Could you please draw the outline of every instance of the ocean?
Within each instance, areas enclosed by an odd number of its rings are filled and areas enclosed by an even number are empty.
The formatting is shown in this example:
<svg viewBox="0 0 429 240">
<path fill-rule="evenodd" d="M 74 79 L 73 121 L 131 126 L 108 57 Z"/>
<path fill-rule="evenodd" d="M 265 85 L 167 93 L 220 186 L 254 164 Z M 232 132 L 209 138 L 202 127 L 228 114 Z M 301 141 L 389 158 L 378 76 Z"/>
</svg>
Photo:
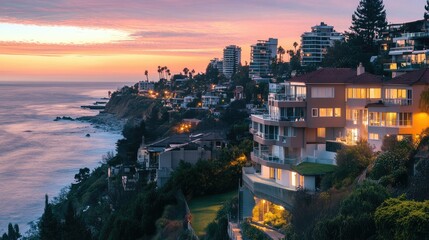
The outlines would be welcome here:
<svg viewBox="0 0 429 240">
<path fill-rule="evenodd" d="M 6 231 L 9 222 L 18 223 L 22 233 L 29 229 L 28 222 L 35 221 L 42 215 L 44 207 L 44 197 L 47 193 L 51 200 L 59 194 L 60 190 L 74 182 L 74 176 L 80 168 L 86 167 L 93 169 L 100 165 L 103 155 L 110 151 L 115 151 L 115 143 L 122 135 L 118 132 L 109 132 L 105 130 L 95 128 L 88 123 L 73 121 L 52 121 L 58 116 L 69 116 L 75 118 L 81 116 L 95 116 L 99 111 L 79 108 L 83 105 L 89 105 L 103 97 L 107 97 L 107 93 L 125 85 L 124 83 L 15 83 L 0 82 L 0 234 Z M 90 137 L 85 136 L 89 133 Z"/>
</svg>

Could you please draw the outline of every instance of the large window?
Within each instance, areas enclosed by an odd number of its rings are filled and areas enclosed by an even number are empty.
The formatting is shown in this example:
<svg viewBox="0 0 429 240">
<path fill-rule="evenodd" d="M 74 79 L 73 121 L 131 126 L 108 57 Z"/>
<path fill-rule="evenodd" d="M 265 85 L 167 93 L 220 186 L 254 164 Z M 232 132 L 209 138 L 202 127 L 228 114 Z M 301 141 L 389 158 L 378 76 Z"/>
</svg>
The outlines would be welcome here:
<svg viewBox="0 0 429 240">
<path fill-rule="evenodd" d="M 380 112 L 370 112 L 369 115 L 369 125 L 372 126 L 384 126 L 388 127 L 407 126 L 412 126 L 412 113 L 406 113 L 386 112 L 388 113 Z"/>
<path fill-rule="evenodd" d="M 379 140 L 379 134 L 377 133 L 369 133 L 369 139 L 372 140 Z"/>
<path fill-rule="evenodd" d="M 368 95 L 370 96 L 368 97 L 372 99 L 375 98 L 381 98 L 381 88 L 369 88 Z"/>
<path fill-rule="evenodd" d="M 385 102 L 392 104 L 399 105 L 411 105 L 412 103 L 412 90 L 410 89 L 385 89 Z"/>
<path fill-rule="evenodd" d="M 347 98 L 350 99 L 361 99 L 372 98 L 370 99 L 377 98 L 381 98 L 381 88 L 347 88 Z"/>
<path fill-rule="evenodd" d="M 397 117 L 397 113 L 393 112 L 389 112 L 387 113 L 386 114 L 386 126 L 389 127 L 393 126 L 397 126 L 397 121 L 396 123 Z"/>
<path fill-rule="evenodd" d="M 399 113 L 399 126 L 412 126 L 412 113 Z"/>
<path fill-rule="evenodd" d="M 333 117 L 333 109 L 331 108 L 319 108 L 319 117 Z"/>
<path fill-rule="evenodd" d="M 326 136 L 326 132 L 325 128 L 317 128 L 317 137 L 321 138 L 325 138 Z"/>
<path fill-rule="evenodd" d="M 347 91 L 347 98 L 352 99 L 362 99 L 366 98 L 366 88 L 348 88 Z"/>
<path fill-rule="evenodd" d="M 385 89 L 385 98 L 388 99 L 405 99 L 407 98 L 406 91 L 407 93 L 406 89 Z"/>
<path fill-rule="evenodd" d="M 314 98 L 334 98 L 334 88 L 332 87 L 312 87 L 311 90 L 311 97 Z"/>
</svg>

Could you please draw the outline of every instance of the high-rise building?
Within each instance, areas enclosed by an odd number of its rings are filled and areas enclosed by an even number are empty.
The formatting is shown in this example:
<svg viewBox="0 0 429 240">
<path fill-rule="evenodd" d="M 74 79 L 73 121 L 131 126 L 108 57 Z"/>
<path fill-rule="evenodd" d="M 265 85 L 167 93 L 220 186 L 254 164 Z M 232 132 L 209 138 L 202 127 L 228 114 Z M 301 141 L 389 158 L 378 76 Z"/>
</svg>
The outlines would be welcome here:
<svg viewBox="0 0 429 240">
<path fill-rule="evenodd" d="M 335 31 L 333 26 L 329 26 L 323 22 L 320 23 L 322 24 L 311 27 L 311 32 L 306 32 L 301 35 L 301 41 L 302 59 L 301 64 L 304 66 L 315 64 L 315 65 L 319 65 L 322 61 L 327 52 L 327 48 L 333 45 L 335 41 L 344 41 L 344 36 L 339 33 Z"/>
<path fill-rule="evenodd" d="M 272 38 L 267 39 L 269 40 L 259 40 L 257 44 L 251 46 L 251 59 L 249 69 L 249 75 L 251 78 L 267 76 L 270 72 L 270 65 L 273 59 L 276 58 L 277 52 L 278 39 Z"/>
<path fill-rule="evenodd" d="M 241 49 L 239 46 L 233 45 L 229 45 L 231 46 L 226 46 L 223 51 L 223 74 L 229 79 L 231 78 L 233 74 L 237 72 L 238 67 L 241 63 Z"/>
</svg>

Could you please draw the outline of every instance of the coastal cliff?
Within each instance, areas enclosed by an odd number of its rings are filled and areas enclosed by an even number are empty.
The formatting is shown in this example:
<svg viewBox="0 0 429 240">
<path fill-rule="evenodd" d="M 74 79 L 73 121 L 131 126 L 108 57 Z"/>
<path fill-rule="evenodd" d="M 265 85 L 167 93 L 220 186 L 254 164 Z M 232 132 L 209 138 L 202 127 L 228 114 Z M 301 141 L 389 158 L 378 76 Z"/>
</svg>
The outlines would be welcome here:
<svg viewBox="0 0 429 240">
<path fill-rule="evenodd" d="M 152 99 L 140 96 L 133 94 L 114 94 L 106 105 L 105 112 L 113 114 L 119 118 L 141 118 L 145 119 L 147 115 L 151 112 L 154 106 L 160 104 L 160 100 Z"/>
</svg>

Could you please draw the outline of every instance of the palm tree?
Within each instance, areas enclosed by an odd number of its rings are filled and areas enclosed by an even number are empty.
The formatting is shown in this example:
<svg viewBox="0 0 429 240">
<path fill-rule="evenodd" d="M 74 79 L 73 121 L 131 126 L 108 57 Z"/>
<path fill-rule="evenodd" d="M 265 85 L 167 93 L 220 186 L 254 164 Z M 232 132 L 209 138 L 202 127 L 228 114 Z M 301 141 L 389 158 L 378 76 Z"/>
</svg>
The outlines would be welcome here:
<svg viewBox="0 0 429 240">
<path fill-rule="evenodd" d="M 185 76 L 187 76 L 189 71 L 189 70 L 186 66 L 183 70 Z"/>
<path fill-rule="evenodd" d="M 161 80 L 161 66 L 158 66 L 158 68 L 159 80 Z"/>
<path fill-rule="evenodd" d="M 168 70 L 167 68 L 166 72 L 168 77 L 168 80 L 170 80 L 171 73 L 169 68 Z"/>
<path fill-rule="evenodd" d="M 277 52 L 279 55 L 279 62 L 282 62 L 283 61 L 282 57 L 285 53 L 285 50 L 281 47 L 283 46 L 279 46 Z"/>
<path fill-rule="evenodd" d="M 145 73 L 144 73 L 146 77 L 146 78 L 148 82 L 148 70 L 145 70 Z"/>
<path fill-rule="evenodd" d="M 296 49 L 299 44 L 296 42 L 295 43 L 294 41 L 293 46 L 295 50 L 296 53 L 297 50 Z"/>
</svg>

